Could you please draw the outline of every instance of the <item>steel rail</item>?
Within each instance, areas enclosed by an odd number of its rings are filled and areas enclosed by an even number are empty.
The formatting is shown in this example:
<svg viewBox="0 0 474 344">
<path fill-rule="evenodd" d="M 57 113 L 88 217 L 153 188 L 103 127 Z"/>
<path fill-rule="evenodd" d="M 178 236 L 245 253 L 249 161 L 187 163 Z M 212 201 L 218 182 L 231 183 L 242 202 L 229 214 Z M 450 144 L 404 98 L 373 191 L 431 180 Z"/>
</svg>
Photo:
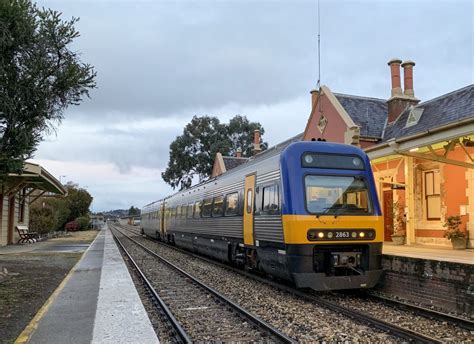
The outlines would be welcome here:
<svg viewBox="0 0 474 344">
<path fill-rule="evenodd" d="M 296 341 L 278 330 L 266 322 L 250 313 L 214 289 L 208 286 L 193 276 L 183 270 L 166 259 L 157 254 L 142 244 L 122 232 L 114 226 L 115 229 L 131 241 L 173 269 L 179 272 L 205 290 L 209 292 L 246 318 L 252 321 L 253 323 L 267 332 L 277 339 L 282 343 L 289 343 L 293 344 L 297 343 Z"/>
<path fill-rule="evenodd" d="M 176 336 L 176 343 L 185 343 L 189 344 L 193 343 L 189 336 L 181 326 L 164 302 L 153 287 L 145 275 L 138 266 L 134 259 L 132 258 L 130 254 L 126 249 L 118 237 L 111 231 L 112 234 L 115 240 L 127 257 L 135 270 L 143 282 L 145 286 L 151 294 L 154 301 L 158 303 L 160 308 L 164 313 L 168 321 L 171 325 L 173 329 Z M 116 227 L 112 225 L 115 230 Z"/>
<path fill-rule="evenodd" d="M 380 330 L 388 332 L 400 338 L 417 343 L 431 343 L 439 344 L 444 343 L 439 340 L 393 324 L 349 308 L 347 308 L 336 303 L 322 299 L 292 287 L 275 282 L 263 277 L 258 276 L 254 274 L 231 266 L 193 253 L 159 241 L 150 239 L 151 241 L 183 253 L 200 259 L 209 263 L 214 264 L 258 281 L 272 286 L 278 289 L 300 297 L 348 317 L 362 323 L 367 324 Z"/>
<path fill-rule="evenodd" d="M 407 309 L 414 312 L 418 313 L 424 317 L 433 318 L 437 320 L 448 322 L 461 327 L 470 331 L 474 331 L 474 321 L 470 320 L 466 318 L 459 317 L 434 310 L 430 309 L 420 306 L 396 300 L 372 293 L 367 291 L 364 297 L 373 298 L 381 301 L 385 303 L 390 304 L 401 309 Z"/>
</svg>

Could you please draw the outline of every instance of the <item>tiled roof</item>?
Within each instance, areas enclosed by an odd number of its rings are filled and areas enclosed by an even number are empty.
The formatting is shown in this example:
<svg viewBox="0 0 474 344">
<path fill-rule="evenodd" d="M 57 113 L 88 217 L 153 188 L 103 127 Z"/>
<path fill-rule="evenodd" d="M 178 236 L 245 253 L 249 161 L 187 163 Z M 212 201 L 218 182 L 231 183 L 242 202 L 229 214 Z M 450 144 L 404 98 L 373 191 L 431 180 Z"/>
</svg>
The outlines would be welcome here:
<svg viewBox="0 0 474 344">
<path fill-rule="evenodd" d="M 362 137 L 381 138 L 386 120 L 388 111 L 387 106 L 387 101 L 383 99 L 364 97 L 342 94 L 334 93 L 337 99 L 352 119 L 360 128 L 360 134 Z"/>
<path fill-rule="evenodd" d="M 392 138 L 397 138 L 409 136 L 452 123 L 474 117 L 474 84 L 471 85 L 422 103 L 418 104 L 415 108 L 422 108 L 423 112 L 417 124 L 406 128 L 407 119 L 411 109 L 408 109 L 398 117 L 396 121 L 388 125 L 385 130 L 383 141 L 386 141 Z"/>
<path fill-rule="evenodd" d="M 248 161 L 250 159 L 248 158 L 223 156 L 223 159 L 226 170 L 228 171 Z"/>
</svg>

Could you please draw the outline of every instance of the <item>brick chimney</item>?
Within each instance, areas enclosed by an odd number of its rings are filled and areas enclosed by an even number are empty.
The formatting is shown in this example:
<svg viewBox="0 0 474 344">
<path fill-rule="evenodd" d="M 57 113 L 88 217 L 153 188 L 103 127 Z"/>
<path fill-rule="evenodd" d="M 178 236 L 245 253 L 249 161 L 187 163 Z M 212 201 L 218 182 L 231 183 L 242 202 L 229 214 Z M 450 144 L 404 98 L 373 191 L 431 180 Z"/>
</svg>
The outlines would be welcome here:
<svg viewBox="0 0 474 344">
<path fill-rule="evenodd" d="M 391 96 L 393 97 L 397 95 L 401 95 L 402 93 L 401 83 L 400 72 L 400 65 L 402 62 L 402 60 L 396 58 L 392 58 L 388 63 L 390 67 L 391 73 L 391 85 L 392 83 Z"/>
<path fill-rule="evenodd" d="M 239 148 L 237 148 L 235 155 L 235 157 L 240 158 L 242 157 L 242 150 L 239 146 Z"/>
<path fill-rule="evenodd" d="M 414 97 L 413 82 L 413 67 L 415 63 L 411 61 L 406 61 L 402 63 L 401 59 L 394 58 L 388 62 L 391 72 L 391 82 L 392 86 L 391 91 L 391 98 L 387 101 L 388 109 L 388 123 L 394 122 L 409 106 L 418 104 L 420 100 Z M 404 86 L 405 90 L 402 94 L 400 71 L 400 64 L 404 69 Z"/>
<path fill-rule="evenodd" d="M 255 155 L 261 152 L 260 141 L 260 131 L 259 129 L 255 129 L 254 132 L 254 138 L 253 147 L 254 145 L 253 151 L 253 155 Z"/>
<path fill-rule="evenodd" d="M 404 93 L 407 97 L 408 96 L 414 97 L 413 78 L 413 68 L 416 64 L 412 61 L 408 60 L 403 62 L 401 66 L 403 67 L 404 71 Z"/>
</svg>

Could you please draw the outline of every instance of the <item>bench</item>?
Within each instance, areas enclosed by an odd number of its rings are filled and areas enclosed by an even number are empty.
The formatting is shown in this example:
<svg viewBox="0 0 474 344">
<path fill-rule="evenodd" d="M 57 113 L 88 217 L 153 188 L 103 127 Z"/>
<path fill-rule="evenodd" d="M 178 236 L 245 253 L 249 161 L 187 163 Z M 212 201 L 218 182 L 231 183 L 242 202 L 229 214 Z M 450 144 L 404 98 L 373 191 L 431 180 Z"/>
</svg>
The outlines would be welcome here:
<svg viewBox="0 0 474 344">
<path fill-rule="evenodd" d="M 20 237 L 20 238 L 17 243 L 23 243 L 32 242 L 32 243 L 36 242 L 36 238 L 38 234 L 37 232 L 30 232 L 28 227 L 25 225 L 18 225 L 17 224 L 16 229 Z"/>
</svg>

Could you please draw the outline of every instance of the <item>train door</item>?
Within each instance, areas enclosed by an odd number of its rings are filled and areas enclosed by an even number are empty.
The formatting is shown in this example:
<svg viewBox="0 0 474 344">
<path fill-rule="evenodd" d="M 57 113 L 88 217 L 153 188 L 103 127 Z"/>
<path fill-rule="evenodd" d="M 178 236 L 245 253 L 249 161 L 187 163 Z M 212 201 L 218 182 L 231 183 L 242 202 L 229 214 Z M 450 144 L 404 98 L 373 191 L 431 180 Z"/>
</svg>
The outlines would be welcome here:
<svg viewBox="0 0 474 344">
<path fill-rule="evenodd" d="M 166 223 L 166 215 L 167 213 L 165 209 L 166 205 L 166 201 L 165 203 L 164 201 L 161 207 L 161 222 L 160 220 L 161 236 L 162 240 L 165 240 L 166 232 L 166 227 L 165 229 Z"/>
<path fill-rule="evenodd" d="M 245 177 L 244 196 L 243 222 L 244 240 L 244 244 L 254 246 L 254 211 L 255 189 L 255 183 L 256 177 L 254 173 Z"/>
</svg>

